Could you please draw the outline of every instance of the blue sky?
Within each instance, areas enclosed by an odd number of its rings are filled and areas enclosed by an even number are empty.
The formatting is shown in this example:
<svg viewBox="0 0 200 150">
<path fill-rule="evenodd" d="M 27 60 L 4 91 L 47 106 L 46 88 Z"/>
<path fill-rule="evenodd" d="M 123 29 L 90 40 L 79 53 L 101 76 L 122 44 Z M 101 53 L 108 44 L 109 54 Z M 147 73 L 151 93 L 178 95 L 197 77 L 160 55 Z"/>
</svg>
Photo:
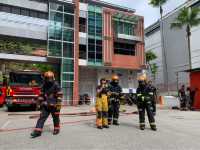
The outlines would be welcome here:
<svg viewBox="0 0 200 150">
<path fill-rule="evenodd" d="M 135 9 L 136 9 L 136 14 L 137 14 L 141 15 L 145 17 L 145 27 L 146 27 L 152 24 L 158 20 L 160 16 L 159 13 L 159 9 L 157 8 L 153 8 L 152 6 L 148 5 L 149 0 L 102 0 L 104 1 L 123 6 L 129 7 Z M 169 12 L 177 7 L 186 1 L 188 0 L 169 0 L 164 6 L 164 12 L 165 14 Z"/>
</svg>

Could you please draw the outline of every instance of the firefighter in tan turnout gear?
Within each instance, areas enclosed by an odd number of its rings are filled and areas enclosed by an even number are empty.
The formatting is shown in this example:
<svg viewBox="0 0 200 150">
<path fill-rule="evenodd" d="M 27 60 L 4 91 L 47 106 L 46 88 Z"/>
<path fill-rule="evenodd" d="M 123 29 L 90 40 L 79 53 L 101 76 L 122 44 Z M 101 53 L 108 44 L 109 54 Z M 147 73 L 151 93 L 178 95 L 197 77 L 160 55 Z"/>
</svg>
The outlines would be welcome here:
<svg viewBox="0 0 200 150">
<path fill-rule="evenodd" d="M 108 96 L 107 98 L 108 91 L 108 87 L 106 79 L 102 78 L 100 81 L 100 85 L 97 88 L 96 104 L 95 107 L 96 105 L 97 116 L 96 121 L 96 125 L 98 129 L 109 128 L 108 123 Z"/>
<path fill-rule="evenodd" d="M 140 129 L 143 130 L 145 129 L 145 112 L 146 110 L 147 114 L 151 129 L 155 131 L 157 130 L 155 122 L 154 115 L 152 109 L 152 102 L 154 99 L 154 94 L 152 89 L 147 83 L 147 78 L 145 74 L 144 74 L 140 76 L 139 77 L 138 79 L 139 85 L 137 89 L 137 104 L 139 113 L 139 117 Z"/>
<path fill-rule="evenodd" d="M 61 106 L 62 99 L 63 93 L 62 95 L 61 89 L 57 82 L 55 80 L 54 73 L 50 71 L 48 71 L 44 73 L 44 82 L 41 88 L 41 94 L 38 100 L 40 104 L 41 113 L 34 130 L 31 134 L 31 137 L 34 138 L 40 136 L 41 136 L 42 130 L 45 122 L 49 115 L 51 114 L 53 119 L 54 129 L 53 134 L 55 135 L 59 133 L 60 129 L 60 118 L 59 118 Z"/>
</svg>

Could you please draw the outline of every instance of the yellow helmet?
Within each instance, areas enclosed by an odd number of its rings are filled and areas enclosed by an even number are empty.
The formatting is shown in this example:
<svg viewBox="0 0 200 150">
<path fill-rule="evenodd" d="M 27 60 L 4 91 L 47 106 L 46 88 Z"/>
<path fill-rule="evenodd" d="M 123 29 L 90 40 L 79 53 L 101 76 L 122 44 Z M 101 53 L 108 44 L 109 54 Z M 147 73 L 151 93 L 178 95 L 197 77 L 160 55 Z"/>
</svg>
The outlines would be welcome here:
<svg viewBox="0 0 200 150">
<path fill-rule="evenodd" d="M 112 80 L 119 80 L 119 77 L 117 75 L 113 75 L 112 78 Z"/>
<path fill-rule="evenodd" d="M 147 75 L 145 74 L 143 74 L 138 77 L 138 81 L 147 81 Z"/>
<path fill-rule="evenodd" d="M 51 79 L 55 80 L 55 77 L 53 72 L 52 71 L 48 71 L 44 73 L 44 78 Z"/>
</svg>

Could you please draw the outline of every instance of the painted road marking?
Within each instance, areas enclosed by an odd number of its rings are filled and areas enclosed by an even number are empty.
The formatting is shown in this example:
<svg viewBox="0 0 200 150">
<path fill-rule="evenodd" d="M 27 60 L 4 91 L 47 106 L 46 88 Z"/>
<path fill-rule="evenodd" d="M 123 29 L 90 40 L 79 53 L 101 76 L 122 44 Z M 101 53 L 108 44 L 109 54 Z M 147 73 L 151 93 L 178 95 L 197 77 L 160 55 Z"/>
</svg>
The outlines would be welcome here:
<svg viewBox="0 0 200 150">
<path fill-rule="evenodd" d="M 9 120 L 7 121 L 2 125 L 0 129 L 2 130 L 2 129 L 6 128 L 6 126 L 12 121 Z"/>
</svg>

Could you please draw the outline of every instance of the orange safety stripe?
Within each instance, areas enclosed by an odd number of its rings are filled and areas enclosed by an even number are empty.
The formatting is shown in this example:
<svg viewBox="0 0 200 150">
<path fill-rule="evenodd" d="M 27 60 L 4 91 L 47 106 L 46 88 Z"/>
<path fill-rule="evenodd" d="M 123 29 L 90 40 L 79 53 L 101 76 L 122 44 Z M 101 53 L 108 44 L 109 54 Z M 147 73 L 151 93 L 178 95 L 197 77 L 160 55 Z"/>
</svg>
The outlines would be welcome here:
<svg viewBox="0 0 200 150">
<path fill-rule="evenodd" d="M 42 131 L 42 128 L 35 128 L 34 131 Z"/>
</svg>

